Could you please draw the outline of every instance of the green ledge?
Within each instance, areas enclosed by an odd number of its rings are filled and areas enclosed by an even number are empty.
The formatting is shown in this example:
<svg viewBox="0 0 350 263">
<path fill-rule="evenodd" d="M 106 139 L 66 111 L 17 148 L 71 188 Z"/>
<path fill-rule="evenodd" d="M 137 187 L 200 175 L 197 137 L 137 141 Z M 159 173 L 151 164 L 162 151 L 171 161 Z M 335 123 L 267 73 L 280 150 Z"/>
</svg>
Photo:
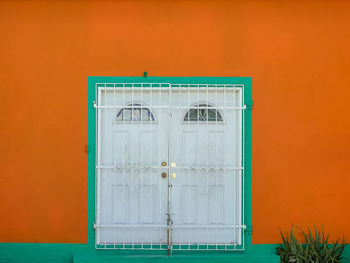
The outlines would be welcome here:
<svg viewBox="0 0 350 263">
<path fill-rule="evenodd" d="M 146 263 L 151 262 L 155 262 L 160 263 L 165 262 L 172 263 L 170 262 L 183 263 L 205 263 L 209 262 L 222 263 L 235 263 L 233 262 L 242 263 L 279 263 L 279 256 L 275 255 L 259 255 L 244 255 L 226 256 L 228 255 L 220 256 L 216 255 L 206 256 L 197 255 L 193 256 L 154 256 L 149 256 L 141 255 L 139 256 L 89 256 L 74 256 L 73 263 L 110 263 L 114 262 L 123 263 L 131 263 L 142 262 Z"/>
</svg>

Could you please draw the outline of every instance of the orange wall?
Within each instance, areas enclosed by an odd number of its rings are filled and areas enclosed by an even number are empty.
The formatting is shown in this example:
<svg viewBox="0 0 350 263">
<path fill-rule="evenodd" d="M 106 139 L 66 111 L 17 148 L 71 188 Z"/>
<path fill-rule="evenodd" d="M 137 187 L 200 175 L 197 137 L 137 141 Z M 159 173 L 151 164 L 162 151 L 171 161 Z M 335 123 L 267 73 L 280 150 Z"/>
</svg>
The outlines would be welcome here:
<svg viewBox="0 0 350 263">
<path fill-rule="evenodd" d="M 49 1 L 43 2 L 21 1 L 0 1 L 0 136 L 1 140 L 0 161 L 0 242 L 86 242 L 87 157 L 83 150 L 87 140 L 87 76 L 96 75 L 125 76 L 140 76 L 146 69 L 151 76 L 253 76 L 253 239 L 255 243 L 270 243 L 280 241 L 278 228 L 288 229 L 292 223 L 304 226 L 316 224 L 337 235 L 343 232 L 350 239 L 350 215 L 348 190 L 350 185 L 350 110 L 348 106 L 350 95 L 350 1 L 201 1 Z"/>
</svg>

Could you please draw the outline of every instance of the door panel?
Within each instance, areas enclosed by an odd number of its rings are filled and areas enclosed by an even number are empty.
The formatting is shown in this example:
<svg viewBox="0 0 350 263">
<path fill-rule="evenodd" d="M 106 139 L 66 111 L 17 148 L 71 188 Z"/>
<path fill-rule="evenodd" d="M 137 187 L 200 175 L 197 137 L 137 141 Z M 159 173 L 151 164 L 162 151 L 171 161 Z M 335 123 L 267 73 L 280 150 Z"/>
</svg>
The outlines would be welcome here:
<svg viewBox="0 0 350 263">
<path fill-rule="evenodd" d="M 99 112 L 99 130 L 100 146 L 98 160 L 98 182 L 97 244 L 167 244 L 167 236 L 166 232 L 167 214 L 168 179 L 160 177 L 162 172 L 168 172 L 166 167 L 161 166 L 162 161 L 168 163 L 168 90 L 163 91 L 150 89 L 137 90 L 124 88 L 120 90 L 113 89 L 100 91 Z"/>
<path fill-rule="evenodd" d="M 172 244 L 241 244 L 241 230 L 237 227 L 242 225 L 241 210 L 241 170 L 236 168 L 241 167 L 241 112 L 234 108 L 240 105 L 241 97 L 240 93 L 232 89 L 223 91 L 215 90 L 211 91 L 198 88 L 181 92 L 172 92 L 172 115 L 171 160 L 177 164 L 172 170 L 177 176 L 171 179 L 172 188 L 171 199 L 173 226 Z"/>
</svg>

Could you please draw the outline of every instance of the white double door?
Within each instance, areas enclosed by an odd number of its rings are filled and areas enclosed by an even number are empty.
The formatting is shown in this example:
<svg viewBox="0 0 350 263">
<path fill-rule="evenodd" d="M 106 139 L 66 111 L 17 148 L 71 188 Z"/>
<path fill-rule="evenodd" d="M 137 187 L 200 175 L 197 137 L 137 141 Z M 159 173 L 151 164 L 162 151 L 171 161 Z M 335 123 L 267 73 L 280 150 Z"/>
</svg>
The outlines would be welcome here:
<svg viewBox="0 0 350 263">
<path fill-rule="evenodd" d="M 97 185 L 96 240 L 97 244 L 145 245 L 180 244 L 233 244 L 237 245 L 241 243 L 242 207 L 241 189 L 242 181 L 241 157 L 242 141 L 242 112 L 236 109 L 241 105 L 241 93 L 236 90 L 214 90 L 202 89 L 190 90 L 173 89 L 170 93 L 169 88 L 119 89 L 106 89 L 99 90 L 99 96 L 97 116 L 98 120 Z"/>
</svg>

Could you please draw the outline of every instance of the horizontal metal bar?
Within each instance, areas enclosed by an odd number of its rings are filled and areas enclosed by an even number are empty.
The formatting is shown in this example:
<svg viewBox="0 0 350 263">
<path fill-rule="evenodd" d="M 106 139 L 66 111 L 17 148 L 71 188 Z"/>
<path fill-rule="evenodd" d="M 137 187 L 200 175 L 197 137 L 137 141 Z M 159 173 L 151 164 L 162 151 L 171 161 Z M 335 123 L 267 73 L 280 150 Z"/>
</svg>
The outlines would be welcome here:
<svg viewBox="0 0 350 263">
<path fill-rule="evenodd" d="M 243 88 L 244 86 L 244 84 L 193 84 L 190 83 L 186 84 L 171 84 L 171 88 L 179 88 L 177 87 L 185 88 L 189 88 L 187 87 L 194 88 L 198 88 L 196 87 L 203 88 Z"/>
<path fill-rule="evenodd" d="M 139 225 L 121 224 L 113 224 L 99 225 L 95 224 L 94 227 L 95 228 L 166 228 L 168 227 L 165 223 L 165 225 L 145 224 L 143 225 L 137 224 Z"/>
<path fill-rule="evenodd" d="M 150 90 L 155 91 L 166 91 L 170 89 L 173 91 L 186 90 L 196 90 L 201 89 L 211 91 L 223 90 L 230 91 L 238 91 L 242 90 L 243 87 L 237 86 L 208 86 L 208 87 L 204 85 L 205 86 L 200 86 L 180 87 L 173 86 L 169 87 L 164 87 L 156 86 L 158 87 L 143 86 L 139 86 L 119 87 L 97 87 L 102 91 L 109 91 L 120 90 L 128 92 L 129 91 L 141 90 L 144 91 Z"/>
<path fill-rule="evenodd" d="M 166 250 L 169 248 L 168 247 L 167 243 L 98 243 L 100 244 L 96 244 L 95 248 L 98 249 L 116 249 L 121 250 L 125 249 L 132 250 L 138 249 L 136 250 Z"/>
<path fill-rule="evenodd" d="M 168 106 L 153 106 L 155 105 L 149 106 L 145 105 L 137 106 L 123 106 L 119 105 L 115 106 L 101 105 L 94 104 L 94 108 L 100 109 L 123 109 L 127 108 L 134 109 L 140 109 L 138 108 L 145 109 L 167 109 L 170 107 Z"/>
<path fill-rule="evenodd" d="M 177 250 L 175 251 L 184 250 L 209 251 L 244 251 L 244 248 L 238 247 L 237 249 L 238 244 L 226 243 L 199 243 L 201 244 L 195 243 L 172 243 L 172 250 Z M 168 250 L 168 246 L 167 243 L 156 244 L 154 243 L 125 243 L 99 243 L 101 244 L 96 244 L 95 248 L 101 250 L 109 250 L 113 249 L 124 250 Z"/>
<path fill-rule="evenodd" d="M 215 109 L 213 110 L 217 109 L 221 109 L 223 110 L 228 109 L 232 109 L 236 110 L 237 109 L 239 110 L 246 109 L 246 105 L 242 105 L 244 106 L 232 107 L 213 107 L 209 106 L 205 107 L 195 107 L 179 106 L 172 106 L 173 109 Z"/>
<path fill-rule="evenodd" d="M 114 249 L 123 250 L 168 250 L 168 246 L 167 244 L 162 244 L 166 246 L 167 247 L 162 248 L 157 248 L 137 247 L 102 247 L 105 245 L 96 245 L 99 246 L 103 246 L 101 247 L 95 247 L 95 249 L 100 250 L 110 250 Z M 185 250 L 187 251 L 191 250 L 200 251 L 244 251 L 244 249 L 242 248 L 222 248 L 224 249 L 216 248 L 188 248 L 190 249 L 184 248 L 177 248 L 172 247 L 172 250 L 175 251 Z M 226 244 L 226 246 L 235 246 L 231 244 L 230 244 Z M 182 246 L 187 246 L 187 244 L 182 244 Z M 198 246 L 194 244 L 193 244 L 192 246 Z M 173 244 L 174 247 L 174 245 L 178 246 L 177 244 Z M 221 245 L 217 245 L 220 246 L 224 246 L 223 244 Z M 212 246 L 216 246 L 214 245 L 209 245 Z M 203 246 L 205 245 L 201 245 L 199 246 Z"/>
<path fill-rule="evenodd" d="M 216 248 L 216 246 L 236 246 L 232 244 L 218 244 L 220 245 L 212 244 L 208 246 L 215 246 L 215 248 L 204 247 L 202 248 L 199 246 L 206 246 L 206 244 L 197 245 L 195 244 L 189 245 L 192 246 L 197 246 L 197 248 L 177 248 L 173 246 L 180 246 L 181 245 L 176 244 L 173 244 L 172 250 L 174 251 L 187 250 L 204 251 L 244 251 L 244 248 Z M 183 246 L 189 246 L 186 244 L 181 244 L 182 247 Z"/>
<path fill-rule="evenodd" d="M 171 85 L 171 83 L 161 82 L 131 82 L 129 83 L 125 82 L 121 83 L 115 82 L 111 83 L 111 82 L 104 83 L 98 82 L 100 83 L 96 83 L 96 85 L 124 85 L 122 86 L 127 85 Z"/>
<path fill-rule="evenodd" d="M 96 245 L 101 246 L 134 246 L 162 246 L 168 244 L 165 242 L 166 243 L 150 242 L 136 242 L 132 243 L 114 242 L 100 242 L 100 243 Z"/>
<path fill-rule="evenodd" d="M 152 91 L 152 93 L 155 91 L 161 91 L 166 92 L 171 88 L 169 87 L 100 87 L 98 88 L 102 91 L 118 91 L 125 92 L 140 91 L 145 92 Z"/>
<path fill-rule="evenodd" d="M 125 109 L 123 108 L 137 109 L 141 108 L 142 109 L 167 109 L 170 107 L 168 106 L 153 106 L 155 105 L 149 106 L 145 105 L 139 106 L 129 106 L 115 105 L 117 106 L 100 105 L 94 104 L 94 108 L 100 109 Z M 244 106 L 232 107 L 197 107 L 177 106 L 172 106 L 173 109 L 188 109 L 186 110 L 195 109 L 208 109 L 231 110 L 241 110 L 246 109 L 246 105 L 242 105 Z"/>
<path fill-rule="evenodd" d="M 186 242 L 180 243 L 175 242 L 174 244 L 173 242 L 173 245 L 180 246 L 189 246 L 187 245 L 194 246 L 236 246 L 239 244 L 235 243 L 190 243 Z"/>
<path fill-rule="evenodd" d="M 172 225 L 173 230 L 174 229 L 187 229 L 191 228 L 192 230 L 199 229 L 246 229 L 246 225 Z M 94 225 L 94 228 L 166 228 L 169 226 L 167 225 L 161 225 L 141 224 L 136 225 L 124 224 L 111 224 L 107 225 Z"/>
<path fill-rule="evenodd" d="M 239 244 L 235 242 L 227 243 L 191 243 L 187 242 L 181 243 L 176 242 L 172 244 L 172 250 L 212 250 L 241 251 L 245 250 Z M 142 243 L 138 242 L 134 243 L 102 242 L 95 246 L 96 249 L 116 249 L 123 250 L 130 249 L 153 250 L 167 250 L 168 248 L 167 243 Z"/>
<path fill-rule="evenodd" d="M 100 250 L 104 249 L 108 250 L 109 249 L 128 250 L 168 250 L 168 245 L 166 244 L 162 244 L 167 247 L 161 248 L 155 248 L 139 247 L 103 247 L 105 245 L 98 245 L 94 248 Z M 102 247 L 98 247 L 98 246 L 102 246 Z M 205 250 L 209 250 L 211 249 L 207 249 Z M 109 245 L 112 246 L 114 245 Z M 173 250 L 175 250 L 174 248 Z"/>
<path fill-rule="evenodd" d="M 102 242 L 96 245 L 101 246 L 162 246 L 166 244 L 167 243 L 158 243 L 142 242 L 144 243 L 138 242 L 133 243 L 111 242 Z M 189 246 L 187 245 L 194 246 L 238 246 L 238 244 L 236 243 L 192 243 L 186 242 L 180 243 L 176 242 L 172 244 L 178 246 Z"/>
<path fill-rule="evenodd" d="M 120 166 L 117 165 L 113 166 L 96 166 L 97 169 L 129 169 L 166 169 L 169 167 L 167 166 L 147 166 L 149 165 L 141 166 L 124 166 Z"/>
<path fill-rule="evenodd" d="M 246 226 L 244 225 L 173 225 L 173 228 L 176 229 L 176 228 L 185 229 L 191 228 L 192 230 L 197 229 L 246 229 Z"/>
<path fill-rule="evenodd" d="M 107 83 L 96 83 L 96 86 L 103 85 L 105 86 L 110 85 L 122 85 L 122 87 L 130 86 L 138 85 L 136 86 L 142 85 L 140 86 L 147 85 L 147 86 L 154 85 L 168 85 L 172 87 L 185 86 L 189 86 L 212 87 L 244 87 L 244 84 L 223 84 L 203 83 L 181 83 L 173 84 L 175 83 L 157 82 L 141 82 L 125 83 L 127 82 L 121 83 L 116 82 L 110 83 L 111 82 Z"/>
<path fill-rule="evenodd" d="M 213 167 L 215 166 L 207 167 L 198 167 L 180 166 L 175 166 L 177 167 L 172 167 L 172 169 L 185 170 L 208 170 L 212 171 L 213 170 L 217 171 L 234 170 L 244 170 L 244 167 Z M 143 170 L 150 169 L 166 169 L 170 167 L 168 166 L 131 166 L 133 165 L 127 166 L 121 166 L 115 165 L 117 166 L 96 166 L 96 169 L 119 169 L 123 170 L 130 169 L 139 169 L 137 170 L 145 169 Z"/>
<path fill-rule="evenodd" d="M 206 166 L 199 167 L 183 166 L 178 166 L 171 168 L 174 169 L 191 170 L 218 170 L 222 171 L 229 170 L 242 170 L 245 168 L 243 167 L 224 167 Z"/>
</svg>

